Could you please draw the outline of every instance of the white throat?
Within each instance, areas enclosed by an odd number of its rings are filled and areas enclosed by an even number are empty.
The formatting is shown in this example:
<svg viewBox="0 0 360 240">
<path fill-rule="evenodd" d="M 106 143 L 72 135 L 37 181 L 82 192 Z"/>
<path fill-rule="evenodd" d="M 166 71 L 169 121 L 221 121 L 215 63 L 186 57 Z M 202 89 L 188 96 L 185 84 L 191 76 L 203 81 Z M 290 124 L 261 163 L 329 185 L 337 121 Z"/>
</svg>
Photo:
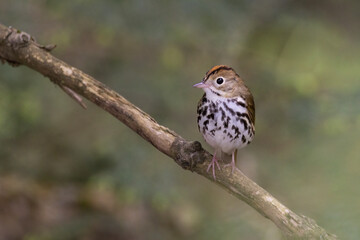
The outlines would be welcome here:
<svg viewBox="0 0 360 240">
<path fill-rule="evenodd" d="M 217 93 L 212 90 L 213 89 L 208 88 L 204 88 L 204 90 L 206 94 L 207 98 L 213 101 L 223 100 L 225 98 L 223 97 L 222 97 L 216 94 Z"/>
</svg>

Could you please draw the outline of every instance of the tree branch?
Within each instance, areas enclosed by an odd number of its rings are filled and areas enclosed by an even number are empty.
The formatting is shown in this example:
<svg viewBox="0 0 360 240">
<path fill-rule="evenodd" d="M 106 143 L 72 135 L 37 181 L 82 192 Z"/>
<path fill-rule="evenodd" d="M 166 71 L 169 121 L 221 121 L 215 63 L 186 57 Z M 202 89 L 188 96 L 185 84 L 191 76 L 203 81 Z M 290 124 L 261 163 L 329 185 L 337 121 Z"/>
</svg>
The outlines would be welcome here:
<svg viewBox="0 0 360 240">
<path fill-rule="evenodd" d="M 211 159 L 211 154 L 204 150 L 199 142 L 193 142 L 185 140 L 181 136 L 169 129 L 158 124 L 154 119 L 120 95 L 95 79 L 76 68 L 56 58 L 48 52 L 55 46 L 51 45 L 45 46 L 40 45 L 28 34 L 0 24 L 0 59 L 14 66 L 25 65 L 44 75 L 63 89 L 68 89 L 67 93 L 78 101 L 78 94 L 86 98 L 114 116 L 134 131 L 160 151 L 167 155 L 183 168 L 197 173 L 216 183 L 238 198 L 244 201 L 265 217 L 271 220 L 281 231 L 286 238 L 293 239 L 338 239 L 335 235 L 330 234 L 317 225 L 315 221 L 305 216 L 295 214 L 266 191 L 244 175 L 241 171 L 237 170 L 232 174 L 230 169 L 224 168 L 217 175 L 216 182 L 211 174 L 206 171 L 208 163 Z"/>
</svg>

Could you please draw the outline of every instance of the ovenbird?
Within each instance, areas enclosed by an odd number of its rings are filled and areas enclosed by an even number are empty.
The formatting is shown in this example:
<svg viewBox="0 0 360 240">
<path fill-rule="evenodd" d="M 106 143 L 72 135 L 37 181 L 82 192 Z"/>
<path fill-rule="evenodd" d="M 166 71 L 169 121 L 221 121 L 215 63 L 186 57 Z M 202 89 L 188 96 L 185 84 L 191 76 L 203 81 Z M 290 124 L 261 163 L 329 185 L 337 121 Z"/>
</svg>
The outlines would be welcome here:
<svg viewBox="0 0 360 240">
<path fill-rule="evenodd" d="M 207 169 L 208 172 L 212 167 L 212 172 L 214 179 L 216 179 L 215 170 L 215 165 L 220 171 L 220 166 L 218 161 L 224 154 L 231 155 L 231 163 L 229 164 L 232 168 L 232 173 L 236 167 L 235 164 L 236 160 L 237 150 L 244 147 L 252 141 L 255 133 L 255 106 L 252 94 L 246 86 L 243 81 L 233 68 L 223 65 L 217 65 L 209 70 L 201 82 L 194 85 L 194 87 L 201 88 L 206 92 L 198 103 L 197 110 L 197 118 L 198 128 L 207 143 L 214 148 L 214 152 L 212 160 Z"/>
</svg>

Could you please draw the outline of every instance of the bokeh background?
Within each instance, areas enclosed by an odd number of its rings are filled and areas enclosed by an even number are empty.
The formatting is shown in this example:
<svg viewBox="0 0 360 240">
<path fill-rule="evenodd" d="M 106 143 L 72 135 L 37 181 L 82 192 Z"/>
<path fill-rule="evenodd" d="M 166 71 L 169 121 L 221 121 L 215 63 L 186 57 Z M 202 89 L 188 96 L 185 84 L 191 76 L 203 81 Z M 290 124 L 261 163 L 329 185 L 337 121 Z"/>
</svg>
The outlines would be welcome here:
<svg viewBox="0 0 360 240">
<path fill-rule="evenodd" d="M 196 127 L 196 105 L 203 92 L 190 86 L 199 82 L 210 67 L 217 64 L 226 64 L 235 68 L 245 80 L 255 96 L 257 116 L 257 134 L 252 144 L 240 152 L 238 166 L 249 176 L 295 212 L 306 215 L 316 220 L 322 227 L 344 239 L 360 239 L 360 64 L 360 2 L 328 0 L 312 1 L 281 0 L 243 1 L 150 1 L 140 0 L 112 1 L 76 0 L 72 1 L 40 0 L 0 0 L 0 23 L 29 32 L 42 44 L 56 43 L 58 47 L 53 51 L 54 55 L 100 80 L 153 116 L 158 122 L 174 130 L 187 139 L 203 141 Z M 13 68 L 6 64 L 0 66 L 0 240 L 101 239 L 280 239 L 281 235 L 275 226 L 247 205 L 198 175 L 182 169 L 118 121 L 99 108 L 87 101 L 88 110 L 84 110 L 42 75 L 25 67 Z"/>
</svg>

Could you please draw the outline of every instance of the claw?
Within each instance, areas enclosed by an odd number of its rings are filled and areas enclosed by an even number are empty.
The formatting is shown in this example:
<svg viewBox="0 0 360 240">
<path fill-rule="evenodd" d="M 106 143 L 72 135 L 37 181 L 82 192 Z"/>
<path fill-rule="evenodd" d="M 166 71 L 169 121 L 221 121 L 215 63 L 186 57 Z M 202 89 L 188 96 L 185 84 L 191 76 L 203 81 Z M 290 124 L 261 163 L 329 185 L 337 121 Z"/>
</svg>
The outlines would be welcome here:
<svg viewBox="0 0 360 240">
<path fill-rule="evenodd" d="M 218 170 L 220 170 L 220 166 L 217 160 L 215 158 L 215 162 L 218 168 Z"/>
<path fill-rule="evenodd" d="M 211 163 L 208 166 L 207 171 L 208 173 L 211 167 L 212 169 L 212 171 L 214 180 L 216 180 L 215 168 L 215 164 L 217 166 L 218 170 L 220 170 L 220 166 L 216 158 L 216 150 L 215 152 L 212 159 Z"/>
<path fill-rule="evenodd" d="M 231 163 L 223 165 L 226 167 L 232 166 L 230 167 L 232 168 L 231 173 L 232 173 L 235 171 L 233 170 L 237 168 L 235 164 L 236 163 L 232 161 Z"/>
<path fill-rule="evenodd" d="M 230 164 L 226 164 L 225 167 L 231 166 L 232 168 L 231 173 L 233 173 L 235 168 L 236 170 L 237 168 L 235 163 L 236 161 L 237 150 L 235 150 L 232 154 L 232 160 Z"/>
</svg>

